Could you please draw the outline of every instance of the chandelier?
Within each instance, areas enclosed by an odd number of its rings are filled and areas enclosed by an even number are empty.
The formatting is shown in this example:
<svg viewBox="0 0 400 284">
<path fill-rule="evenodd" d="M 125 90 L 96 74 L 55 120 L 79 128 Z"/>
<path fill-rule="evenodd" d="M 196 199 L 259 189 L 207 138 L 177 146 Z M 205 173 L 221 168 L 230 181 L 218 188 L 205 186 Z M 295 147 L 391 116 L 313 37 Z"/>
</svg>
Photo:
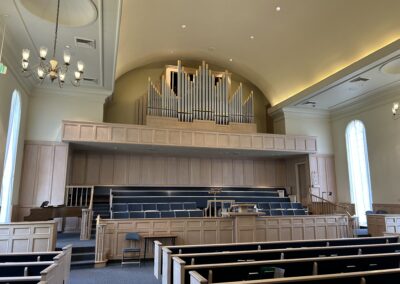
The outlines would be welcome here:
<svg viewBox="0 0 400 284">
<path fill-rule="evenodd" d="M 56 51 L 58 31 L 59 21 L 59 16 L 60 0 L 58 0 L 57 7 L 56 21 L 54 39 L 53 54 L 51 59 L 48 62 L 46 56 L 47 58 L 48 49 L 42 46 L 39 50 L 39 57 L 40 63 L 33 68 L 29 68 L 30 49 L 22 49 L 22 60 L 21 64 L 23 73 L 27 74 L 28 77 L 31 76 L 38 80 L 42 83 L 48 77 L 53 83 L 56 79 L 58 81 L 59 87 L 62 87 L 65 82 L 71 59 L 71 54 L 69 50 L 64 50 L 63 56 L 64 62 L 61 66 L 56 59 Z M 80 86 L 81 79 L 83 78 L 84 64 L 80 59 L 77 63 L 77 68 L 74 72 L 74 80 L 71 80 L 72 85 L 76 87 Z"/>
</svg>

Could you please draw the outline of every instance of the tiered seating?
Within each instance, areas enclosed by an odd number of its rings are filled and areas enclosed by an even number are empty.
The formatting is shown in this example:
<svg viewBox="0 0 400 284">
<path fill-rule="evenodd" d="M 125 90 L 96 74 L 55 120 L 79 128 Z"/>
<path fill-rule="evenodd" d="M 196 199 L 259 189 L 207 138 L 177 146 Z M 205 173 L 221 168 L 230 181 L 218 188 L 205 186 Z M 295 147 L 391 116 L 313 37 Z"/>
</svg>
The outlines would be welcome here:
<svg viewBox="0 0 400 284">
<path fill-rule="evenodd" d="M 264 212 L 266 216 L 286 216 L 303 215 L 307 215 L 307 213 L 303 207 L 301 203 L 289 202 L 271 202 L 269 203 L 265 202 L 263 203 L 257 203 L 257 211 L 260 212 Z"/>
<path fill-rule="evenodd" d="M 151 187 L 147 188 L 126 187 L 112 188 L 101 187 L 96 188 L 97 200 L 103 196 L 104 199 L 108 193 L 110 198 L 111 208 L 111 218 L 168 218 L 191 217 L 203 217 L 203 211 L 207 206 L 207 201 L 214 199 L 214 195 L 209 194 L 210 188 L 173 188 L 171 189 L 166 187 L 162 188 Z M 244 202 L 257 204 L 257 210 L 265 213 L 266 216 L 286 216 L 303 215 L 307 214 L 300 203 L 291 203 L 289 197 L 280 197 L 277 190 L 283 190 L 285 193 L 285 188 L 224 188 L 222 192 L 216 195 L 216 200 L 229 200 L 236 203 Z"/>
<path fill-rule="evenodd" d="M 259 272 L 268 267 L 280 267 L 285 269 L 285 277 L 304 275 L 312 275 L 312 271 L 320 274 L 366 270 L 367 267 L 383 269 L 388 268 L 398 268 L 398 263 L 400 259 L 400 245 L 398 237 L 379 237 L 381 238 L 338 239 L 306 241 L 275 242 L 261 243 L 248 243 L 184 246 L 162 247 L 162 265 L 161 258 L 156 258 L 154 264 L 156 273 L 162 266 L 162 278 L 164 284 L 170 284 L 172 271 L 174 283 L 189 283 L 189 271 L 193 270 L 206 279 L 212 274 L 213 283 L 243 280 L 255 278 L 269 278 Z M 156 242 L 155 251 L 159 252 L 160 244 Z M 336 270 L 329 270 L 331 266 L 336 266 Z M 333 258 L 333 262 L 326 261 Z M 397 258 L 397 267 L 394 263 Z M 353 257 L 358 257 L 356 262 Z M 156 253 L 157 257 L 161 253 Z M 256 270 L 256 276 L 253 275 Z"/>
<path fill-rule="evenodd" d="M 111 216 L 114 219 L 141 218 L 160 218 L 199 217 L 203 217 L 203 211 L 196 208 L 196 202 L 186 202 L 184 203 L 146 203 L 142 204 L 136 203 L 117 203 L 112 205 Z"/>
</svg>

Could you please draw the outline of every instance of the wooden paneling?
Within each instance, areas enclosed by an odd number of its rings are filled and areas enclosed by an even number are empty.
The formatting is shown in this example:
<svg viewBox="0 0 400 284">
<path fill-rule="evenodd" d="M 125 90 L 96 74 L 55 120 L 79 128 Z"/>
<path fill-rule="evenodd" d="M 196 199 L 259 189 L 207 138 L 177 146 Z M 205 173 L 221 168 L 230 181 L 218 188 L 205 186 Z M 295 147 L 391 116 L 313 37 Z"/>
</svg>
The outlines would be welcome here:
<svg viewBox="0 0 400 284">
<path fill-rule="evenodd" d="M 0 224 L 0 253 L 25 252 L 37 252 L 52 251 L 55 249 L 56 237 L 56 225 L 54 221 L 50 221 L 46 222 L 25 222 L 5 224 Z"/>
<path fill-rule="evenodd" d="M 336 188 L 336 181 L 334 159 L 334 155 L 310 155 L 309 159 L 310 169 L 310 176 L 312 177 L 313 189 L 313 193 L 319 196 L 332 202 L 336 202 L 337 189 Z"/>
<path fill-rule="evenodd" d="M 284 159 L 268 159 L 260 160 L 217 158 L 154 156 L 150 155 L 141 155 L 130 153 L 116 153 L 75 150 L 72 156 L 72 175 L 69 184 L 80 185 L 165 185 L 203 186 L 286 186 L 286 164 Z"/>
<path fill-rule="evenodd" d="M 19 220 L 22 220 L 24 215 L 28 213 L 30 208 L 39 206 L 43 201 L 47 200 L 53 205 L 64 204 L 64 199 L 67 167 L 68 153 L 68 145 L 62 143 L 38 142 L 26 141 L 24 149 L 23 165 L 21 177 L 22 177 L 19 195 L 19 214 L 17 214 Z M 86 167 L 87 155 L 79 155 L 72 157 L 73 181 L 80 183 L 86 180 Z"/>
<path fill-rule="evenodd" d="M 220 131 L 216 132 L 193 130 L 193 123 L 182 123 L 183 129 L 162 128 L 162 123 L 156 127 L 152 127 L 140 125 L 133 125 L 101 123 L 96 123 L 73 121 L 63 121 L 62 140 L 66 142 L 97 142 L 119 144 L 142 145 L 173 146 L 187 146 L 201 148 L 237 149 L 239 151 L 243 149 L 261 151 L 287 151 L 301 153 L 315 153 L 317 150 L 316 137 L 309 136 L 287 135 L 255 133 L 241 133 L 235 132 L 235 127 L 226 134 Z"/>
<path fill-rule="evenodd" d="M 126 219 L 112 220 L 108 219 L 100 220 L 100 227 L 105 228 L 98 231 L 99 234 L 98 239 L 104 240 L 104 243 L 97 240 L 96 247 L 96 259 L 107 256 L 108 259 L 120 259 L 122 248 L 130 246 L 125 239 L 126 232 L 137 232 L 142 235 L 173 234 L 178 236 L 176 244 L 183 245 L 211 244 L 241 242 L 299 240 L 329 239 L 349 237 L 348 224 L 348 218 L 344 215 L 316 215 L 314 216 L 303 216 L 289 217 L 285 216 L 277 217 L 238 216 L 234 217 L 218 218 L 174 218 L 154 219 Z M 143 242 L 139 245 L 143 246 Z"/>
<path fill-rule="evenodd" d="M 393 233 L 400 234 L 400 214 L 369 214 L 371 215 L 367 215 L 367 219 L 368 233 L 372 236 L 384 236 L 386 232 L 387 233 Z"/>
</svg>

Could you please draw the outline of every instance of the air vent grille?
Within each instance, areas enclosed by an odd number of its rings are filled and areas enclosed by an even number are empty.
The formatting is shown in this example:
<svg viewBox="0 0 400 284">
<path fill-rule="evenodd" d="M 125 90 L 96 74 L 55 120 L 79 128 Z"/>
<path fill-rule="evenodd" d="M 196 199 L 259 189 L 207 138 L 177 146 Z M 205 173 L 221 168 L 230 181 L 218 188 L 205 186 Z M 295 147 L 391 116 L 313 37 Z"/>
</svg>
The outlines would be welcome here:
<svg viewBox="0 0 400 284">
<path fill-rule="evenodd" d="M 314 101 L 306 101 L 302 103 L 302 105 L 315 107 L 316 106 L 316 102 Z"/>
<path fill-rule="evenodd" d="M 362 77 L 358 77 L 349 81 L 352 83 L 361 82 L 365 82 L 371 80 L 368 78 Z"/>
<path fill-rule="evenodd" d="M 81 48 L 97 49 L 96 48 L 96 41 L 92 39 L 87 39 L 83 38 L 75 37 L 75 46 Z"/>
<path fill-rule="evenodd" d="M 88 82 L 96 83 L 97 84 L 98 83 L 98 79 L 96 78 L 85 77 L 84 76 L 83 81 Z"/>
</svg>

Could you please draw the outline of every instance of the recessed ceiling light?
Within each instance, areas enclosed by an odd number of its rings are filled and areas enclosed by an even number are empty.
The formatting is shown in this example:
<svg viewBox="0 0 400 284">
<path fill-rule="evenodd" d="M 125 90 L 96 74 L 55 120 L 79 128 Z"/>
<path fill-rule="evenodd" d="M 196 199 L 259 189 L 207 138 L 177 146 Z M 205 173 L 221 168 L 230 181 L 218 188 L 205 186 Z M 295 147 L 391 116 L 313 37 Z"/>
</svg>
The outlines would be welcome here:
<svg viewBox="0 0 400 284">
<path fill-rule="evenodd" d="M 231 58 L 228 60 L 231 62 L 234 60 Z"/>
<path fill-rule="evenodd" d="M 65 48 L 70 48 L 70 45 L 66 45 Z"/>
<path fill-rule="evenodd" d="M 185 29 L 187 26 L 184 24 L 182 24 L 181 27 L 183 29 Z"/>
<path fill-rule="evenodd" d="M 278 5 L 276 8 L 276 12 L 277 10 L 279 12 L 281 9 L 280 5 L 279 7 Z"/>
<path fill-rule="evenodd" d="M 175 52 L 172 50 L 169 52 L 172 54 Z"/>
<path fill-rule="evenodd" d="M 256 38 L 252 35 L 251 34 L 250 39 L 254 40 L 252 39 Z"/>
</svg>

